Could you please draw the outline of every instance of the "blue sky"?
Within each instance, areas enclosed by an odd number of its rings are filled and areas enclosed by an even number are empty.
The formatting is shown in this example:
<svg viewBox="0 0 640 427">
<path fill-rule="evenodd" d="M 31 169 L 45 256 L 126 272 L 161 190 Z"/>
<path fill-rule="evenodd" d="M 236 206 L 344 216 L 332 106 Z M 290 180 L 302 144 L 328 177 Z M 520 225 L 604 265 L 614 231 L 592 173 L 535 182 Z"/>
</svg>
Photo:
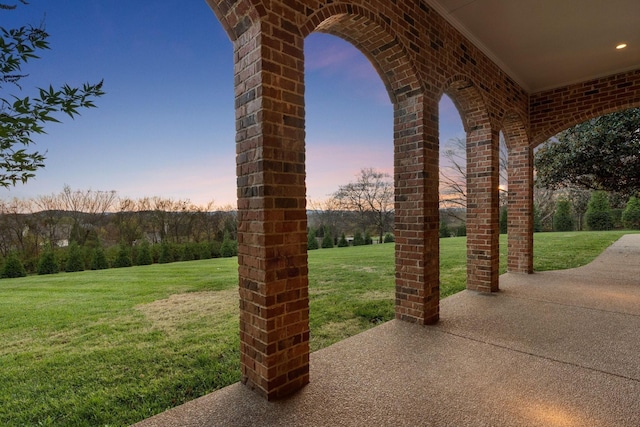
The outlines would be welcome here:
<svg viewBox="0 0 640 427">
<path fill-rule="evenodd" d="M 60 192 L 66 183 L 74 189 L 115 190 L 122 197 L 160 196 L 203 204 L 213 200 L 217 206 L 235 204 L 235 140 L 232 45 L 217 19 L 204 0 L 128 0 L 78 0 L 59 2 L 48 0 L 31 0 L 28 6 L 19 5 L 16 11 L 0 11 L 4 28 L 44 22 L 51 48 L 22 70 L 30 76 L 21 83 L 25 89 L 66 83 L 75 86 L 104 79 L 105 96 L 97 100 L 98 108 L 84 111 L 74 120 L 62 116 L 63 124 L 48 124 L 47 134 L 35 137 L 38 151 L 47 151 L 46 167 L 31 181 L 8 190 L 0 189 L 2 199 L 14 197 L 26 198 Z M 368 60 L 347 42 L 333 36 L 313 34 L 305 40 L 307 136 L 307 195 L 313 201 L 323 200 L 339 186 L 352 180 L 361 168 L 370 167 L 392 173 L 393 161 L 392 132 L 392 107 L 383 84 Z M 448 99 L 441 101 L 441 140 L 464 135 L 458 113 Z M 3 97 L 16 91 L 5 86 Z"/>
</svg>

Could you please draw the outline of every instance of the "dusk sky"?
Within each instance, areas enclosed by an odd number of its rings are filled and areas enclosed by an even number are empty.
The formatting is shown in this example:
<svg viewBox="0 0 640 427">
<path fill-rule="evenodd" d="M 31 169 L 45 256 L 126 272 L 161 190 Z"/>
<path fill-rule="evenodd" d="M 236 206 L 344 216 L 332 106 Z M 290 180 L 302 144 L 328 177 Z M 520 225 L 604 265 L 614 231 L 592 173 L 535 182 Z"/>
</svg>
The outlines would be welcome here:
<svg viewBox="0 0 640 427">
<path fill-rule="evenodd" d="M 2 28 L 12 28 L 43 23 L 49 35 L 50 50 L 42 52 L 41 59 L 30 62 L 22 71 L 30 76 L 22 80 L 23 94 L 5 84 L 2 97 L 12 94 L 26 96 L 35 87 L 61 86 L 65 83 L 75 86 L 104 79 L 105 95 L 97 100 L 98 109 L 82 110 L 75 120 L 61 116 L 63 123 L 46 125 L 47 134 L 35 136 L 37 150 L 46 153 L 45 168 L 37 172 L 35 179 L 10 189 L 0 189 L 2 199 L 28 198 L 60 192 L 66 183 L 73 189 L 114 190 L 122 197 L 158 196 L 176 199 L 188 199 L 198 205 L 214 200 L 216 206 L 236 205 L 235 162 L 235 139 L 232 44 L 205 0 L 78 0 L 59 2 L 48 0 L 31 0 L 13 11 L 0 11 Z M 322 34 L 312 34 L 305 40 L 306 96 L 307 196 L 312 201 L 323 201 L 341 185 L 353 180 L 361 168 L 371 167 L 393 174 L 392 106 L 381 80 L 367 59 L 350 44 L 336 37 Z M 464 136 L 460 118 L 451 101 L 444 97 L 440 106 L 441 141 Z"/>
</svg>

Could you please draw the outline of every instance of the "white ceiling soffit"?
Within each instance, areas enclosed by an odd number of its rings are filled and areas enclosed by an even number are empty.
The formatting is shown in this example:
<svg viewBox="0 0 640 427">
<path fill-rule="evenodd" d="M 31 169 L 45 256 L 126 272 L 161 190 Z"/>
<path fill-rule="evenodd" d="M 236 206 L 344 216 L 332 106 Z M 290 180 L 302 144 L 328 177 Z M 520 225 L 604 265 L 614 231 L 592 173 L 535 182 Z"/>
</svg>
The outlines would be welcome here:
<svg viewBox="0 0 640 427">
<path fill-rule="evenodd" d="M 587 80 L 640 68 L 640 0 L 425 0 L 432 7 L 472 42 L 526 90 L 533 93 Z M 626 49 L 617 50 L 616 45 L 626 43 Z"/>
</svg>

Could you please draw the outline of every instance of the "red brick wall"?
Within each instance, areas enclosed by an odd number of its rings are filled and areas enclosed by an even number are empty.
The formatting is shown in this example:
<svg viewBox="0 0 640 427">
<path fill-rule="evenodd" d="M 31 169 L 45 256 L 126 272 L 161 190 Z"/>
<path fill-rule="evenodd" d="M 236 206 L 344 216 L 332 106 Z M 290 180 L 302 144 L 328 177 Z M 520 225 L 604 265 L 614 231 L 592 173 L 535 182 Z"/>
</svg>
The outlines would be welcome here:
<svg viewBox="0 0 640 427">
<path fill-rule="evenodd" d="M 534 147 L 567 128 L 593 118 L 609 113 L 640 106 L 640 70 L 636 70 L 592 80 L 568 86 L 533 94 L 530 100 L 531 113 L 530 118 L 532 141 Z"/>
</svg>

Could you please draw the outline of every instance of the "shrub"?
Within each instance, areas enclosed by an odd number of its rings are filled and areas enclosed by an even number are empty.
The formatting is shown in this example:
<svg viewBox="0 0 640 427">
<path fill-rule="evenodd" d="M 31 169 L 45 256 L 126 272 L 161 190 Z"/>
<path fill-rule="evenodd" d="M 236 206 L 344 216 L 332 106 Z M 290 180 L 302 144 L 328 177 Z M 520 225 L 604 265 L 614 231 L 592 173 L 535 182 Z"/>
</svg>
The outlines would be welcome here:
<svg viewBox="0 0 640 427">
<path fill-rule="evenodd" d="M 182 261 L 190 261 L 196 259 L 196 252 L 193 247 L 191 243 L 187 242 L 182 245 L 181 258 Z"/>
<path fill-rule="evenodd" d="M 461 224 L 463 225 L 458 226 L 456 230 L 456 236 L 466 236 L 467 234 L 466 226 L 465 224 Z"/>
<path fill-rule="evenodd" d="M 16 252 L 12 251 L 8 255 L 5 261 L 2 271 L 2 278 L 10 278 L 25 277 L 27 274 L 23 264 Z"/>
<path fill-rule="evenodd" d="M 197 244 L 197 251 L 198 255 L 197 255 L 199 259 L 208 259 L 212 258 L 212 253 L 210 249 L 209 242 L 201 242 Z"/>
<path fill-rule="evenodd" d="M 371 236 L 369 232 L 366 232 L 365 235 L 364 239 L 364 243 L 365 245 L 369 245 L 373 244 L 372 236 Z"/>
<path fill-rule="evenodd" d="M 389 233 L 386 233 L 384 236 L 383 242 L 386 243 L 391 243 L 395 242 L 395 238 L 393 234 Z"/>
<path fill-rule="evenodd" d="M 323 248 L 333 248 L 334 246 L 334 242 L 333 238 L 330 233 L 326 232 L 325 231 L 321 246 Z"/>
<path fill-rule="evenodd" d="M 633 195 L 629 200 L 622 214 L 622 220 L 626 228 L 635 229 L 640 229 L 640 200 Z"/>
<path fill-rule="evenodd" d="M 229 233 L 225 230 L 224 238 L 220 249 L 220 253 L 222 257 L 231 257 L 237 255 L 237 243 L 231 240 Z"/>
<path fill-rule="evenodd" d="M 568 200 L 560 199 L 557 203 L 556 207 L 556 211 L 553 217 L 553 230 L 561 232 L 568 231 L 573 231 L 574 227 L 574 223 L 573 218 L 571 214 L 571 205 Z"/>
<path fill-rule="evenodd" d="M 541 232 L 542 230 L 542 221 L 540 213 L 536 206 L 534 204 L 533 212 L 534 210 L 534 232 Z"/>
<path fill-rule="evenodd" d="M 169 245 L 165 240 L 161 244 L 160 256 L 159 257 L 158 262 L 162 264 L 163 263 L 168 263 L 173 262 L 173 258 L 171 253 L 171 249 Z"/>
<path fill-rule="evenodd" d="M 314 250 L 319 248 L 318 240 L 317 240 L 316 236 L 316 232 L 314 229 L 310 228 L 308 232 L 308 242 L 307 249 L 310 250 Z"/>
<path fill-rule="evenodd" d="M 149 243 L 147 240 L 143 240 L 138 249 L 136 260 L 137 265 L 151 265 L 153 262 L 153 258 L 151 252 L 151 248 Z"/>
<path fill-rule="evenodd" d="M 66 264 L 65 265 L 65 272 L 76 272 L 84 270 L 84 260 L 82 250 L 76 241 L 72 241 L 68 247 Z"/>
<path fill-rule="evenodd" d="M 132 265 L 132 261 L 130 253 L 130 249 L 122 242 L 119 246 L 118 252 L 115 259 L 114 263 L 114 267 L 117 268 L 129 267 Z"/>
<path fill-rule="evenodd" d="M 210 251 L 212 259 L 213 258 L 219 258 L 221 255 L 221 242 L 214 240 L 215 241 L 208 242 L 208 247 Z"/>
<path fill-rule="evenodd" d="M 55 256 L 52 249 L 48 249 L 41 255 L 40 260 L 38 264 L 37 275 L 53 274 L 58 273 L 59 267 L 56 261 Z"/>
<path fill-rule="evenodd" d="M 110 268 L 103 248 L 99 246 L 93 253 L 90 265 L 91 270 L 100 270 Z"/>
<path fill-rule="evenodd" d="M 347 247 L 349 246 L 348 241 L 347 242 L 344 232 L 341 236 L 341 237 L 338 242 L 338 247 Z"/>
<path fill-rule="evenodd" d="M 356 231 L 354 235 L 353 244 L 353 246 L 360 246 L 365 244 L 365 241 L 360 231 Z"/>
<path fill-rule="evenodd" d="M 609 198 L 606 192 L 600 191 L 594 191 L 591 196 L 585 216 L 587 225 L 590 230 L 610 230 L 613 226 L 610 210 Z"/>
<path fill-rule="evenodd" d="M 508 207 L 504 206 L 500 209 L 499 226 L 500 234 L 507 234 L 508 230 L 508 213 L 507 208 Z"/>
<path fill-rule="evenodd" d="M 450 231 L 445 221 L 440 221 L 439 233 L 439 237 L 441 238 L 450 237 Z"/>
</svg>

